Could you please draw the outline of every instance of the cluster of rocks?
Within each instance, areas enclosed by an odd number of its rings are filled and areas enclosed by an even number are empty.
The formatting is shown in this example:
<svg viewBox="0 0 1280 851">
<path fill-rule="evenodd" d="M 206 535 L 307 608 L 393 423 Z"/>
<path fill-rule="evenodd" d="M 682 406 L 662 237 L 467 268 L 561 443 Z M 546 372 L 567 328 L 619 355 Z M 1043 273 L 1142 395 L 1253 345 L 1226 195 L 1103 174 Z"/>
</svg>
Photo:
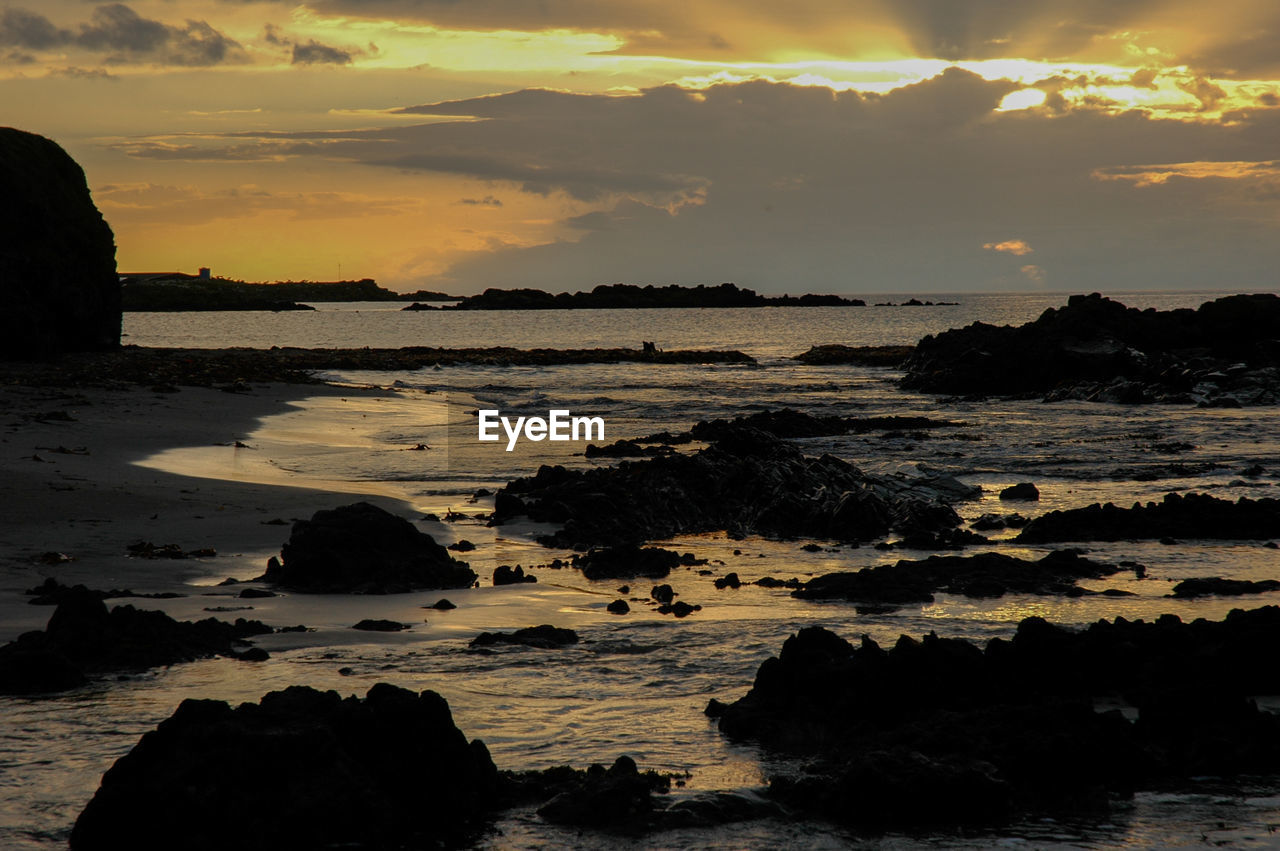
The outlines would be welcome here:
<svg viewBox="0 0 1280 851">
<path fill-rule="evenodd" d="M 196 622 L 176 621 L 165 613 L 120 606 L 108 611 L 100 592 L 74 587 L 59 592 L 59 601 L 44 630 L 26 633 L 0 648 L 0 694 L 30 694 L 62 691 L 80 686 L 93 674 L 138 670 L 223 655 L 256 661 L 267 657 L 258 647 L 246 652 L 247 638 L 274 631 L 260 622 L 237 619 L 233 624 L 209 618 Z"/>
<path fill-rule="evenodd" d="M 1211 577 L 1194 577 L 1180 582 L 1175 585 L 1170 596 L 1176 598 L 1188 599 L 1209 596 L 1240 596 L 1280 590 L 1280 580 L 1261 580 L 1257 581 Z"/>
<path fill-rule="evenodd" d="M 577 549 L 663 539 L 680 534 L 726 531 L 733 535 L 761 534 L 777 537 L 812 537 L 843 541 L 872 540 L 895 530 L 907 538 L 928 539 L 929 546 L 944 543 L 940 537 L 963 535 L 982 540 L 958 528 L 961 520 L 947 500 L 974 496 L 979 491 L 949 479 L 916 479 L 871 476 L 835 456 L 807 457 L 797 446 L 770 432 L 744 424 L 717 425 L 713 444 L 694 453 L 622 462 L 616 466 L 581 470 L 542 466 L 534 476 L 511 481 L 496 494 L 492 524 L 500 525 L 522 515 L 539 522 L 561 524 L 561 530 L 540 539 L 545 544 Z"/>
<path fill-rule="evenodd" d="M 47 577 L 42 583 L 23 592 L 29 597 L 28 603 L 32 605 L 57 605 L 69 597 L 89 595 L 102 600 L 124 598 L 170 599 L 185 596 L 176 592 L 137 593 L 129 589 L 114 589 L 104 590 L 90 589 L 82 584 L 68 586 L 51 577 Z"/>
<path fill-rule="evenodd" d="M 1280 401 L 1280 297 L 1273 294 L 1234 295 L 1205 303 L 1195 310 L 1136 310 L 1097 294 L 1071 297 L 1064 308 L 1046 310 L 1037 320 L 1017 327 L 978 323 L 923 338 L 906 364 L 902 387 L 937 393 L 1043 396 L 1049 400 L 1080 399 L 1127 404 L 1152 403 L 1199 404 L 1209 406 L 1271 405 Z"/>
<path fill-rule="evenodd" d="M 328 510 L 317 511 L 310 519 L 296 521 L 278 559 L 270 558 L 266 572 L 259 580 L 302 593 L 388 594 L 423 589 L 469 588 L 477 576 L 464 562 L 454 559 L 446 548 L 405 520 L 365 501 Z"/>
<path fill-rule="evenodd" d="M 998 821 L 1019 813 L 1106 809 L 1112 795 L 1204 775 L 1270 774 L 1280 769 L 1280 718 L 1258 710 L 1250 695 L 1278 693 L 1280 674 L 1269 661 L 1280 637 L 1280 607 L 1233 612 L 1223 620 L 1186 623 L 1168 614 L 1153 621 L 1102 620 L 1079 633 L 1028 617 L 1010 640 L 994 638 L 984 647 L 931 634 L 922 641 L 904 636 L 887 651 L 865 636 L 858 647 L 822 628 L 808 627 L 786 641 L 779 656 L 762 663 L 749 694 L 728 706 L 715 700 L 707 708 L 730 738 L 756 741 L 780 751 L 818 756 L 799 776 L 773 778 L 770 793 L 790 806 L 834 820 L 870 828 Z M 1095 699 L 1119 696 L 1137 712 L 1132 722 L 1120 710 L 1096 711 Z"/>
<path fill-rule="evenodd" d="M 765 296 L 729 282 L 715 286 L 698 285 L 691 287 L 674 284 L 665 286 L 617 284 L 601 284 L 586 292 L 552 294 L 538 289 L 524 288 L 506 289 L 490 288 L 477 295 L 464 297 L 455 304 L 440 308 L 446 310 L 498 310 L 708 308 L 799 306 L 865 306 L 864 300 L 833 295 Z M 423 306 L 414 309 L 430 309 Z"/>
<path fill-rule="evenodd" d="M 540 649 L 555 649 L 578 643 L 580 638 L 573 630 L 546 624 L 538 626 L 524 628 L 509 632 L 482 632 L 471 641 L 469 646 L 473 648 L 483 648 L 498 645 L 512 645 L 532 647 Z"/>
<path fill-rule="evenodd" d="M 492 583 L 495 587 L 518 584 L 537 583 L 537 577 L 530 573 L 526 573 L 522 565 L 517 564 L 513 567 L 509 565 L 500 565 L 495 568 L 492 578 Z"/>
<path fill-rule="evenodd" d="M 1203 494 L 1167 493 L 1161 502 L 1136 503 L 1128 509 L 1109 503 L 1049 512 L 1028 522 L 1016 538 L 1018 542 L 1039 543 L 1074 541 L 1104 541 L 1189 538 L 1227 540 L 1265 540 L 1280 536 L 1280 500 L 1274 498 L 1250 499 L 1244 496 L 1234 502 Z"/>
<path fill-rule="evenodd" d="M 809 580 L 791 594 L 801 599 L 842 599 L 857 603 L 859 611 L 890 611 L 903 605 L 933 602 L 935 593 L 942 592 L 974 598 L 997 598 L 1012 593 L 1077 597 L 1092 593 L 1076 584 L 1079 580 L 1103 578 L 1122 571 L 1119 566 L 1091 561 L 1072 549 L 1049 553 L 1035 562 L 1000 553 L 990 552 L 968 556 L 933 556 L 919 561 L 901 560 L 894 564 L 883 564 L 854 571 L 826 574 Z M 1107 590 L 1108 595 L 1126 595 L 1130 592 Z"/>
</svg>

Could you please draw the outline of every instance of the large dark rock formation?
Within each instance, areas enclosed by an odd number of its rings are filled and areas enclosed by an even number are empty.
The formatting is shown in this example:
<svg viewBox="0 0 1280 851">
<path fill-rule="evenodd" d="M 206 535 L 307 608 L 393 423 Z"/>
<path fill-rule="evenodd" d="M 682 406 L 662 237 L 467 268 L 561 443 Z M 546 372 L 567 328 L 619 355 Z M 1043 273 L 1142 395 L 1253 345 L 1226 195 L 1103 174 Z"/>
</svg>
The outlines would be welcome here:
<svg viewBox="0 0 1280 851">
<path fill-rule="evenodd" d="M 42 358 L 59 352 L 109 349 L 119 346 L 121 326 L 121 292 L 116 272 L 114 235 L 92 201 L 82 169 L 59 145 L 43 137 L 10 128 L 0 128 L 0 353 L 3 358 Z"/>
<path fill-rule="evenodd" d="M 451 557 L 447 549 L 406 520 L 369 503 L 361 502 L 333 509 L 317 511 L 310 520 L 299 520 L 294 524 L 289 541 L 283 545 L 281 559 L 272 559 L 262 580 L 300 592 L 370 594 L 400 593 L 418 589 L 468 588 L 477 577 L 466 564 Z"/>
<path fill-rule="evenodd" d="M 493 524 L 503 524 L 522 514 L 538 522 L 563 524 L 562 530 L 541 539 L 545 544 L 568 547 L 608 546 L 669 538 L 676 535 L 726 530 L 735 535 L 760 534 L 779 537 L 814 537 L 848 541 L 871 540 L 895 530 L 911 539 L 927 537 L 937 546 L 960 525 L 959 517 L 943 498 L 953 490 L 947 483 L 901 480 L 870 476 L 835 456 L 807 457 L 796 446 L 756 427 L 727 425 L 716 429 L 716 443 L 692 455 L 675 455 L 587 470 L 542 466 L 535 476 L 512 481 L 496 494 Z"/>
<path fill-rule="evenodd" d="M 819 756 L 798 776 L 772 780 L 771 794 L 792 806 L 867 828 L 994 821 L 1019 811 L 1106 810 L 1110 796 L 1157 784 L 1177 783 L 1199 775 L 1271 774 L 1280 769 L 1280 718 L 1259 710 L 1248 697 L 1280 690 L 1280 673 L 1270 661 L 1280 641 L 1280 607 L 1233 611 L 1222 621 L 1185 623 L 1168 614 L 1153 622 L 1101 621 L 1078 633 L 1032 617 L 1024 620 L 1011 640 L 993 639 L 984 647 L 931 634 L 922 641 L 904 636 L 888 651 L 864 636 L 859 647 L 819 627 L 806 628 L 786 641 L 779 656 L 764 661 L 748 694 L 728 707 L 715 701 L 707 708 L 730 738 L 755 740 L 775 750 Z M 1136 709 L 1136 722 L 1115 711 L 1098 712 L 1095 699 L 1118 696 Z"/>
<path fill-rule="evenodd" d="M 209 618 L 196 622 L 180 622 L 159 611 L 138 610 L 131 606 L 119 606 L 108 612 L 100 593 L 79 586 L 65 590 L 44 631 L 27 632 L 0 649 L 0 694 L 25 694 L 61 691 L 82 685 L 90 674 L 142 669 L 220 655 L 236 655 L 247 637 L 273 632 L 259 621 L 238 620 L 233 624 Z"/>
<path fill-rule="evenodd" d="M 1187 494 L 1167 493 L 1161 502 L 1136 503 L 1130 508 L 1122 508 L 1110 503 L 1050 512 L 1030 521 L 1016 539 L 1020 542 L 1035 543 L 1078 541 L 1109 541 L 1170 538 L 1189 538 L 1223 540 L 1262 540 L 1280 537 L 1280 499 L 1266 498 L 1255 500 L 1243 497 L 1234 503 L 1205 494 Z"/>
<path fill-rule="evenodd" d="M 1050 399 L 1074 398 L 1123 403 L 1165 402 L 1216 405 L 1277 404 L 1280 394 L 1280 297 L 1273 294 L 1235 295 L 1205 303 L 1196 310 L 1137 310 L 1096 294 L 1070 297 L 1066 307 L 1048 310 L 1033 322 L 1017 327 L 978 323 L 923 338 L 907 362 L 902 387 L 946 394 L 1046 395 Z"/>
<path fill-rule="evenodd" d="M 458 310 L 610 309 L 758 307 L 773 306 L 865 306 L 865 301 L 832 295 L 766 296 L 730 283 L 724 283 L 717 286 L 698 285 L 690 287 L 673 284 L 659 287 L 651 285 L 641 286 L 624 284 L 598 285 L 589 292 L 565 293 L 554 294 L 535 289 L 488 289 L 478 295 L 464 297 L 455 305 L 441 309 Z"/>
<path fill-rule="evenodd" d="M 363 700 L 295 685 L 234 709 L 222 701 L 188 699 L 104 775 L 101 787 L 78 818 L 69 843 L 73 849 L 159 848 L 219 849 L 321 848 L 356 843 L 365 848 L 434 847 L 464 841 L 494 804 L 501 778 L 482 741 L 469 742 L 454 724 L 446 701 L 433 691 L 417 693 L 378 683 Z"/>
</svg>

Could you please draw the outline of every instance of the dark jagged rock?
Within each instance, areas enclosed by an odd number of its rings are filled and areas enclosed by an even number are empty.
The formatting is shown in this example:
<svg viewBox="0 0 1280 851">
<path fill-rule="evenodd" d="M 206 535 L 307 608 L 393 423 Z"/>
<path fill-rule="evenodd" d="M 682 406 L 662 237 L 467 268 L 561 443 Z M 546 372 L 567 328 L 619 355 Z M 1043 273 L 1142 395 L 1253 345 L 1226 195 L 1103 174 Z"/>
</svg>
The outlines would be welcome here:
<svg viewBox="0 0 1280 851">
<path fill-rule="evenodd" d="M 544 649 L 554 649 L 578 643 L 578 635 L 573 630 L 546 625 L 523 628 L 510 633 L 498 632 L 483 632 L 470 642 L 469 647 L 486 647 L 503 644 L 508 645 L 520 645 Z"/>
<path fill-rule="evenodd" d="M 0 128 L 0 239 L 0 279 L 4 284 L 4 309 L 0 311 L 0 359 L 42 359 L 64 352 L 112 349 L 119 346 L 122 312 L 113 233 L 92 201 L 83 170 L 58 144 L 44 137 L 10 128 Z"/>
<path fill-rule="evenodd" d="M 657 602 L 661 604 L 670 604 L 676 595 L 676 593 L 670 584 L 663 584 L 655 586 L 651 589 L 650 597 Z"/>
<path fill-rule="evenodd" d="M 701 605 L 692 605 L 683 601 L 665 602 L 657 608 L 658 614 L 672 614 L 677 618 L 683 618 L 702 609 Z"/>
<path fill-rule="evenodd" d="M 221 278 L 207 278 L 179 273 L 162 274 L 130 274 L 122 278 L 123 308 L 130 311 L 272 310 L 313 310 L 311 306 L 299 302 L 397 301 L 408 297 L 383 288 L 372 279 L 321 282 L 317 281 L 251 282 Z M 426 301 L 431 296 L 439 296 L 446 300 L 452 299 L 444 294 L 423 293 L 419 297 Z"/>
<path fill-rule="evenodd" d="M 476 550 L 476 545 L 468 540 L 462 539 L 452 544 L 448 545 L 447 549 L 457 552 L 468 552 Z"/>
<path fill-rule="evenodd" d="M 690 287 L 672 284 L 667 286 L 640 286 L 624 284 L 599 285 L 589 292 L 551 294 L 537 289 L 488 289 L 478 295 L 465 297 L 456 304 L 444 309 L 457 310 L 618 309 L 756 307 L 777 306 L 865 306 L 865 301 L 832 295 L 764 296 L 729 282 L 715 286 L 698 285 Z"/>
<path fill-rule="evenodd" d="M 128 545 L 126 549 L 131 557 L 150 559 L 179 559 L 216 557 L 216 551 L 211 548 L 199 548 L 191 550 L 184 550 L 176 544 L 157 545 L 148 541 L 138 541 Z"/>
<path fill-rule="evenodd" d="M 862 346 L 856 347 L 832 344 L 814 346 L 792 359 L 811 365 L 850 364 L 862 366 L 885 367 L 900 367 L 914 351 L 914 346 Z"/>
<path fill-rule="evenodd" d="M 243 588 L 237 596 L 240 598 L 268 598 L 277 596 L 277 594 L 269 590 L 256 588 Z"/>
<path fill-rule="evenodd" d="M 1106 809 L 1109 796 L 1204 775 L 1270 774 L 1280 769 L 1280 718 L 1258 710 L 1248 696 L 1278 693 L 1280 673 L 1268 662 L 1280 637 L 1280 607 L 1233 611 L 1223 620 L 1186 623 L 1168 614 L 1153 622 L 1101 621 L 1078 633 L 1037 618 L 1023 620 L 1012 640 L 992 639 L 984 649 L 966 641 L 927 635 L 922 642 L 903 635 L 888 652 L 866 636 L 858 647 L 822 628 L 808 627 L 786 641 L 779 656 L 763 663 L 747 696 L 719 708 L 721 732 L 790 753 L 820 755 L 798 778 L 773 778 L 771 793 L 792 806 L 867 828 L 982 822 L 1021 812 Z M 1118 695 L 1137 709 L 1138 721 L 1130 722 L 1118 711 L 1096 712 L 1095 699 Z M 968 803 L 953 807 L 956 795 Z"/>
<path fill-rule="evenodd" d="M 0 693 L 19 694 L 58 691 L 73 688 L 85 682 L 87 675 L 120 671 L 140 670 L 221 655 L 232 656 L 247 637 L 273 632 L 260 622 L 238 619 L 232 624 L 210 618 L 196 622 L 178 622 L 164 613 L 119 606 L 109 612 L 98 592 L 71 588 L 64 593 L 44 631 L 28 632 L 0 648 Z"/>
<path fill-rule="evenodd" d="M 1095 294 L 1071 297 L 1066 307 L 1048 310 L 1035 321 L 1015 328 L 978 323 L 923 338 L 907 362 L 902 387 L 938 393 L 1045 396 L 1048 400 L 1079 399 L 1127 404 L 1158 402 L 1214 406 L 1276 404 L 1280 399 L 1280 344 L 1275 329 L 1280 326 L 1280 297 L 1273 294 L 1235 295 L 1202 304 L 1197 310 L 1140 311 Z"/>
<path fill-rule="evenodd" d="M 624 615 L 630 613 L 630 607 L 626 600 L 618 599 L 609 603 L 606 607 L 606 611 L 612 614 Z"/>
<path fill-rule="evenodd" d="M 688 431 L 693 439 L 707 441 L 734 438 L 744 427 L 769 433 L 779 438 L 803 438 L 883 431 L 911 431 L 962 426 L 961 423 L 918 416 L 847 417 L 814 415 L 792 409 L 764 411 L 731 419 L 719 419 L 699 422 Z"/>
<path fill-rule="evenodd" d="M 714 580 L 714 586 L 718 589 L 723 589 L 728 588 L 737 589 L 742 585 L 737 572 L 731 572 L 723 577 L 718 578 Z"/>
<path fill-rule="evenodd" d="M 726 531 L 734 535 L 760 534 L 777 537 L 804 537 L 843 541 L 871 540 L 896 529 L 903 534 L 936 532 L 957 528 L 960 518 L 941 496 L 955 492 L 945 483 L 870 476 L 835 456 L 806 457 L 797 446 L 758 429 L 740 426 L 722 432 L 711 446 L 695 453 L 623 462 L 614 467 L 579 470 L 542 466 L 535 476 L 511 481 L 496 494 L 492 523 L 498 526 L 522 515 L 536 521 L 563 525 L 559 531 L 538 539 L 544 544 L 572 548 L 660 540 L 683 534 Z"/>
<path fill-rule="evenodd" d="M 632 829 L 650 818 L 653 810 L 652 791 L 666 791 L 669 787 L 669 780 L 653 773 L 641 774 L 631 757 L 620 756 L 608 770 L 598 765 L 592 766 L 573 788 L 559 793 L 538 810 L 538 815 L 552 823 L 622 830 Z"/>
<path fill-rule="evenodd" d="M 30 596 L 28 603 L 32 605 L 56 605 L 69 595 L 90 595 L 102 600 L 121 598 L 172 599 L 186 596 L 175 592 L 138 593 L 127 589 L 117 589 L 103 590 L 89 589 L 82 584 L 68 586 L 49 576 L 39 585 L 25 591 L 24 594 Z"/>
<path fill-rule="evenodd" d="M 996 598 L 1012 593 L 1077 596 L 1085 592 L 1075 583 L 1081 579 L 1100 578 L 1118 573 L 1122 568 L 1092 561 L 1071 550 L 1050 552 L 1038 561 L 1028 561 L 1004 554 L 991 552 L 968 556 L 933 556 L 921 561 L 902 560 L 892 565 L 879 565 L 851 572 L 841 572 L 815 577 L 793 592 L 793 596 L 804 599 L 842 599 L 873 606 L 882 611 L 910 604 L 931 602 L 938 591 L 975 598 Z"/>
<path fill-rule="evenodd" d="M 400 622 L 383 619 L 363 619 L 353 625 L 352 629 L 364 631 L 393 632 L 399 632 L 410 628 L 410 626 Z"/>
<path fill-rule="evenodd" d="M 590 442 L 584 451 L 585 457 L 614 457 L 618 458 L 631 457 L 648 457 L 669 454 L 675 451 L 668 445 L 652 445 L 642 446 L 638 441 L 623 439 L 602 447 Z"/>
<path fill-rule="evenodd" d="M 1234 502 L 1203 494 L 1185 494 L 1169 493 L 1158 503 L 1135 504 L 1126 510 L 1109 503 L 1047 513 L 1030 521 L 1016 539 L 1021 542 L 1036 543 L 1071 541 L 1107 541 L 1176 538 L 1262 540 L 1274 538 L 1280 533 L 1280 500 L 1269 498 L 1254 500 L 1244 497 Z"/>
<path fill-rule="evenodd" d="M 1193 598 L 1216 595 L 1221 596 L 1238 596 L 1280 590 L 1280 581 L 1272 580 L 1255 581 L 1230 579 L 1215 577 L 1198 577 L 1185 580 L 1174 586 L 1171 596 L 1175 598 Z"/>
<path fill-rule="evenodd" d="M 289 541 L 283 545 L 281 560 L 270 562 L 263 581 L 304 593 L 387 594 L 413 590 L 469 587 L 476 577 L 466 564 L 452 558 L 446 549 L 406 520 L 368 503 L 361 502 L 329 510 L 317 511 L 310 520 L 295 521 Z"/>
<path fill-rule="evenodd" d="M 178 837 L 183 847 L 202 851 L 223 848 L 253 849 L 312 848 L 347 845 L 371 848 L 452 846 L 470 842 L 483 826 L 486 816 L 500 805 L 502 782 L 483 742 L 467 740 L 453 722 L 447 703 L 435 692 L 416 693 L 378 683 L 361 699 L 294 686 L 233 709 L 222 701 L 188 700 L 104 774 L 102 785 L 76 821 L 69 844 L 77 851 L 120 848 L 169 849 Z"/>
<path fill-rule="evenodd" d="M 429 608 L 442 611 L 456 609 L 456 605 L 446 598 L 442 598 L 434 603 Z"/>
<path fill-rule="evenodd" d="M 1006 515 L 1000 515 L 992 513 L 983 514 L 971 523 L 971 527 L 980 531 L 989 531 L 1010 528 L 1022 528 L 1030 521 L 1024 516 L 1016 512 Z"/>
<path fill-rule="evenodd" d="M 1002 489 L 999 494 L 999 499 L 1007 501 L 1038 501 L 1040 497 L 1040 493 L 1037 487 L 1033 483 L 1027 482 L 1022 482 Z"/>
<path fill-rule="evenodd" d="M 501 586 L 537 582 L 537 577 L 532 575 L 526 575 L 521 565 L 512 566 L 506 565 L 501 565 L 494 569 L 492 580 L 494 586 Z"/>
<path fill-rule="evenodd" d="M 694 566 L 708 563 L 703 559 L 698 559 L 691 553 L 682 554 L 661 548 L 630 546 L 620 546 L 595 548 L 584 554 L 574 556 L 572 564 L 581 569 L 584 577 L 591 580 L 646 578 L 664 578 L 677 566 Z"/>
</svg>

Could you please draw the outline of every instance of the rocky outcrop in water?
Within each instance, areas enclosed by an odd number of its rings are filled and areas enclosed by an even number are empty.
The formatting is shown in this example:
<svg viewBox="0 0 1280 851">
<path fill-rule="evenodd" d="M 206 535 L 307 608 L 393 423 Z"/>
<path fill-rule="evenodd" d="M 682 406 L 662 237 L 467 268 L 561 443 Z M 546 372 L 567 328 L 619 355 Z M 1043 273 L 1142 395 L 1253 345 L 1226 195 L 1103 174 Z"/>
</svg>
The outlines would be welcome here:
<svg viewBox="0 0 1280 851">
<path fill-rule="evenodd" d="M 1216 577 L 1197 577 L 1182 581 L 1175 585 L 1170 597 L 1186 599 L 1213 596 L 1240 596 L 1280 590 L 1280 580 L 1262 580 L 1258 581 L 1231 579 Z"/>
<path fill-rule="evenodd" d="M 581 570 L 584 577 L 591 580 L 649 578 L 664 578 L 676 567 L 707 564 L 706 559 L 699 559 L 692 553 L 682 553 L 655 547 L 618 546 L 597 548 L 573 557 L 572 564 Z"/>
<path fill-rule="evenodd" d="M 1128 404 L 1152 402 L 1232 406 L 1277 404 L 1280 396 L 1280 298 L 1273 294 L 1235 295 L 1205 303 L 1196 310 L 1137 310 L 1096 294 L 1070 297 L 1066 307 L 1048 310 L 1033 322 L 1017 327 L 978 323 L 923 338 L 907 362 L 902 387 L 936 393 L 1044 396 L 1049 400 L 1080 399 Z"/>
<path fill-rule="evenodd" d="M 289 539 L 282 548 L 281 559 L 271 559 L 262 580 L 292 590 L 307 593 L 384 594 L 406 592 L 418 589 L 468 588 L 477 577 L 466 564 L 451 557 L 447 549 L 409 522 L 369 503 L 361 502 L 333 509 L 317 511 L 310 519 L 295 522 Z"/>
<path fill-rule="evenodd" d="M 78 819 L 71 836 L 72 849 L 160 848 L 219 849 L 321 848 L 347 844 L 378 848 L 456 845 L 471 839 L 495 805 L 502 781 L 482 741 L 468 741 L 454 724 L 446 701 L 433 691 L 417 693 L 378 683 L 361 699 L 295 686 L 234 708 L 219 700 L 188 700 L 114 765 Z"/>
<path fill-rule="evenodd" d="M 974 598 L 997 598 L 1010 594 L 1081 596 L 1089 593 L 1077 585 L 1078 580 L 1102 578 L 1120 572 L 1120 567 L 1085 559 L 1077 551 L 1065 550 L 1049 553 L 1038 561 L 1029 561 L 1004 554 L 991 552 L 968 556 L 933 556 L 921 561 L 902 560 L 892 565 L 885 564 L 850 572 L 838 572 L 815 577 L 793 592 L 792 596 L 804 599 L 843 599 L 859 604 L 861 608 L 884 611 L 910 604 L 933 602 L 935 593 L 942 592 Z"/>
<path fill-rule="evenodd" d="M 0 128 L 0 281 L 4 282 L 0 312 L 0 359 L 38 359 L 64 352 L 110 349 L 119 346 L 121 327 L 121 297 L 115 262 L 114 235 L 93 202 L 82 169 L 61 147 L 47 138 L 9 128 Z"/>
<path fill-rule="evenodd" d="M 1280 771 L 1280 718 L 1258 710 L 1248 696 L 1277 693 L 1280 675 L 1269 660 L 1280 637 L 1280 607 L 1232 612 L 1222 621 L 1185 623 L 1167 614 L 1153 622 L 1101 621 L 1078 633 L 1031 617 L 1021 623 L 1012 639 L 992 639 L 984 649 L 966 641 L 927 636 L 921 641 L 904 636 L 888 651 L 864 636 L 858 647 L 822 628 L 808 627 L 786 641 L 779 656 L 762 663 L 750 692 L 735 703 L 708 706 L 726 735 L 786 752 L 816 756 L 799 776 L 773 778 L 770 793 L 793 807 L 864 828 L 982 823 L 1022 812 L 1106 811 L 1110 797 L 1152 785 L 1178 783 L 1200 775 L 1230 776 Z M 1137 711 L 1136 723 L 1115 710 L 1097 712 L 1095 698 L 1119 695 Z"/>
<path fill-rule="evenodd" d="M 511 645 L 526 646 L 541 649 L 550 649 L 559 648 L 578 643 L 580 637 L 572 630 L 545 624 L 539 626 L 523 628 L 508 633 L 500 632 L 482 632 L 468 644 L 473 648 L 490 647 L 496 645 Z"/>
<path fill-rule="evenodd" d="M 807 457 L 795 445 L 753 427 L 722 428 L 712 446 L 695 453 L 621 462 L 618 466 L 583 470 L 543 466 L 534 476 L 512 481 L 497 493 L 492 523 L 498 526 L 522 515 L 539 522 L 562 524 L 562 529 L 541 539 L 546 544 L 571 548 L 637 543 L 680 535 L 724 530 L 733 535 L 759 534 L 778 537 L 812 537 L 848 541 L 871 540 L 897 530 L 905 536 L 951 532 L 961 519 L 942 497 L 948 483 L 874 477 L 833 456 Z"/>
<path fill-rule="evenodd" d="M 246 638 L 273 632 L 260 622 L 237 619 L 234 624 L 209 618 L 196 622 L 178 622 L 164 613 L 120 606 L 108 611 L 99 592 L 78 587 L 64 590 L 45 630 L 26 633 L 0 648 L 0 694 L 27 694 L 62 691 L 82 685 L 90 675 L 124 671 L 135 671 L 216 656 L 241 656 Z"/>
<path fill-rule="evenodd" d="M 914 346 L 865 346 L 855 347 L 835 344 L 814 346 L 801 354 L 795 355 L 793 359 L 810 365 L 846 364 L 877 367 L 900 367 L 914 351 Z"/>
<path fill-rule="evenodd" d="M 1121 508 L 1111 503 L 1051 512 L 1031 520 L 1023 529 L 1015 540 L 1028 543 L 1079 541 L 1107 541 L 1176 538 L 1228 540 L 1262 540 L 1280 537 L 1280 500 L 1273 498 L 1254 500 L 1244 497 L 1234 502 L 1203 494 L 1190 493 L 1186 494 L 1169 493 L 1158 503 L 1135 504 L 1130 508 Z"/>
</svg>

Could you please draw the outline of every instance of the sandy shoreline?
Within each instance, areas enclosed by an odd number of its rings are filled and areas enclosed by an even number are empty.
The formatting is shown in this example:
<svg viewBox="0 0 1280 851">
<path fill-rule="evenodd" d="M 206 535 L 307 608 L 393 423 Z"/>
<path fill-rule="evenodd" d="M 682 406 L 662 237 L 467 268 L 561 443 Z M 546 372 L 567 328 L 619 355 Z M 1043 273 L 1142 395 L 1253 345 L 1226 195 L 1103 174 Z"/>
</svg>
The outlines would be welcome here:
<svg viewBox="0 0 1280 851">
<path fill-rule="evenodd" d="M 286 410 L 290 401 L 323 394 L 350 395 L 362 391 L 320 385 L 271 384 L 238 394 L 197 387 L 164 394 L 135 389 L 0 388 L 6 414 L 0 440 L 0 503 L 5 506 L 0 527 L 0 641 L 43 625 L 50 610 L 26 605 L 20 593 L 48 576 L 97 588 L 129 588 L 138 592 L 189 591 L 192 580 L 243 573 L 244 556 L 276 550 L 287 536 L 288 526 L 263 524 L 278 518 L 286 521 L 354 500 L 350 493 L 183 476 L 144 467 L 134 463 L 167 448 L 233 443 L 246 437 L 263 418 Z M 154 561 L 129 557 L 125 547 L 139 539 L 188 549 L 214 548 L 217 558 Z M 406 510 L 400 501 L 376 495 L 361 496 L 396 512 Z M 73 561 L 48 565 L 38 558 L 49 551 L 70 555 Z"/>
</svg>

